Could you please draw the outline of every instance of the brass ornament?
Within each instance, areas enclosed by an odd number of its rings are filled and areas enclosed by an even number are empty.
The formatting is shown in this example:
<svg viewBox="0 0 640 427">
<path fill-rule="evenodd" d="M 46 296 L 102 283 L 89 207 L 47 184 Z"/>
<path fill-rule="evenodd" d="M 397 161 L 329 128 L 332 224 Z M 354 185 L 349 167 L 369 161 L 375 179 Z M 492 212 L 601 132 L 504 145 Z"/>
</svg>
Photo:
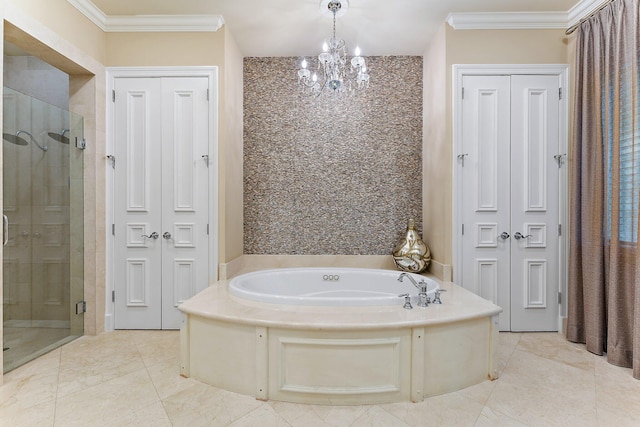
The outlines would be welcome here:
<svg viewBox="0 0 640 427">
<path fill-rule="evenodd" d="M 429 265 L 431 260 L 430 250 L 427 245 L 423 242 L 415 227 L 415 223 L 413 219 L 409 219 L 405 237 L 396 247 L 393 253 L 394 262 L 399 270 L 415 273 L 424 272 Z"/>
</svg>

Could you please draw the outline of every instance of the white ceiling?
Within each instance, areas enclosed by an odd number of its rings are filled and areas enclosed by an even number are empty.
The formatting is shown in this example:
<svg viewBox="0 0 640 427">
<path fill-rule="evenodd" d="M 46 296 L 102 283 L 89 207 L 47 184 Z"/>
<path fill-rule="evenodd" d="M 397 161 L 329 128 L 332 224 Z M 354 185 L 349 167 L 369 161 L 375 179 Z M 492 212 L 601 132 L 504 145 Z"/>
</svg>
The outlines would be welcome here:
<svg viewBox="0 0 640 427">
<path fill-rule="evenodd" d="M 318 53 L 323 40 L 331 36 L 331 16 L 320 13 L 319 0 L 110 0 L 91 0 L 106 16 L 133 15 L 221 15 L 244 56 L 297 56 Z M 345 40 L 350 47 L 360 46 L 363 55 L 423 55 L 430 39 L 446 19 L 449 13 L 472 12 L 562 12 L 567 13 L 577 4 L 586 0 L 358 0 L 350 0 L 347 13 L 337 21 L 337 35 Z"/>
</svg>

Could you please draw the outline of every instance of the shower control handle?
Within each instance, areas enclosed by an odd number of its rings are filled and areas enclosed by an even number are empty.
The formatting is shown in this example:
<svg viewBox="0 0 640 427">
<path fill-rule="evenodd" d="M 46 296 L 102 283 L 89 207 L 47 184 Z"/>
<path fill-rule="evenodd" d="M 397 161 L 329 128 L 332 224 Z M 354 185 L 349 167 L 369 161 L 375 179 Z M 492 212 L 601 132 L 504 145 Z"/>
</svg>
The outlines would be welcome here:
<svg viewBox="0 0 640 427">
<path fill-rule="evenodd" d="M 162 236 L 164 239 L 168 240 L 172 239 L 170 238 L 172 237 L 170 232 L 164 232 Z"/>
<path fill-rule="evenodd" d="M 159 236 L 158 232 L 152 232 L 149 236 L 142 234 L 141 237 L 154 239 L 158 239 L 159 237 Z"/>
</svg>

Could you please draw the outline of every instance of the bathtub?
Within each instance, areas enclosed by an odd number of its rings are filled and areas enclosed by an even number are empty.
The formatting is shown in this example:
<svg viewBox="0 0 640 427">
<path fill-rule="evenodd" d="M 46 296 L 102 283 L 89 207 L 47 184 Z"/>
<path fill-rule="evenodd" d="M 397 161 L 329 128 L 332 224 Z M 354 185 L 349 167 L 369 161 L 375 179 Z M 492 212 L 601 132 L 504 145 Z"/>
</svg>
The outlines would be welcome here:
<svg viewBox="0 0 640 427">
<path fill-rule="evenodd" d="M 409 401 L 418 402 L 427 397 L 455 391 L 480 382 L 497 378 L 499 372 L 494 365 L 494 353 L 497 343 L 497 317 L 502 308 L 452 283 L 439 281 L 432 277 L 412 276 L 427 281 L 430 293 L 441 288 L 442 304 L 431 304 L 425 309 L 414 304 L 413 310 L 403 309 L 403 299 L 398 294 L 408 292 L 415 297 L 417 290 L 406 278 L 400 284 L 398 271 L 331 268 L 292 269 L 268 270 L 242 275 L 228 281 L 219 281 L 180 305 L 183 316 L 180 335 L 180 374 L 214 386 L 260 399 L 314 404 L 351 405 Z"/>
<path fill-rule="evenodd" d="M 412 302 L 417 303 L 417 289 L 407 277 L 402 282 L 398 282 L 399 272 L 388 270 L 345 268 L 289 268 L 266 270 L 243 274 L 232 279 L 229 283 L 229 293 L 238 298 L 274 304 L 325 306 L 370 306 L 403 305 L 404 299 L 397 296 L 406 293 L 413 295 Z M 427 295 L 432 299 L 439 286 L 435 280 L 414 274 L 409 275 L 417 282 L 423 281 L 427 283 Z"/>
</svg>

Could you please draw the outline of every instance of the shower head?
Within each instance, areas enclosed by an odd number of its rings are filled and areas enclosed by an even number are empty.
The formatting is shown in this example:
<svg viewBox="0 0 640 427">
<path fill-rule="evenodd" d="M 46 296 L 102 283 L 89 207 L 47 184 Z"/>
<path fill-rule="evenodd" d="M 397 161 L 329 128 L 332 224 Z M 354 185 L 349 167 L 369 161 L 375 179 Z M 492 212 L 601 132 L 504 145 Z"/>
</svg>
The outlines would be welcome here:
<svg viewBox="0 0 640 427">
<path fill-rule="evenodd" d="M 19 135 L 22 133 L 28 135 L 31 141 L 32 142 L 39 148 L 43 151 L 47 151 L 49 149 L 48 148 L 45 144 L 44 146 L 40 145 L 30 133 L 26 131 L 22 130 L 18 130 L 15 135 L 16 138 L 19 138 Z"/>
<path fill-rule="evenodd" d="M 24 139 L 16 135 L 8 133 L 3 133 L 3 139 L 7 142 L 17 145 L 21 146 L 25 146 L 29 143 Z"/>
<path fill-rule="evenodd" d="M 69 144 L 70 142 L 69 137 L 65 136 L 66 133 L 69 133 L 69 129 L 64 129 L 60 132 L 62 133 L 49 132 L 47 133 L 50 138 L 54 139 L 54 140 L 63 144 Z"/>
</svg>

